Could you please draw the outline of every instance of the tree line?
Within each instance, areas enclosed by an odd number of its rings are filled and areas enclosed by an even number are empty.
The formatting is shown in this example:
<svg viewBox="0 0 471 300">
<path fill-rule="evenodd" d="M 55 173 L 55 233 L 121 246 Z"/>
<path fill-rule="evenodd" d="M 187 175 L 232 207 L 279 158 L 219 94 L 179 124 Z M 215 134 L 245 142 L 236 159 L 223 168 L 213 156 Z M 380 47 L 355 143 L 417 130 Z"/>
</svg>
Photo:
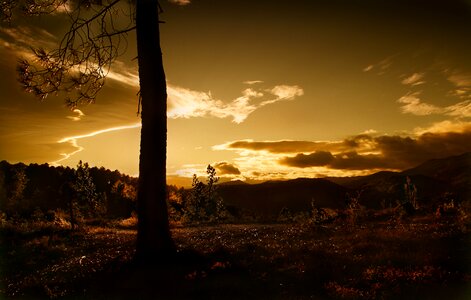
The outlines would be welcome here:
<svg viewBox="0 0 471 300">
<path fill-rule="evenodd" d="M 121 173 L 117 170 L 113 171 L 104 168 L 90 167 L 80 161 L 75 169 L 61 166 L 51 166 L 47 164 L 32 164 L 26 165 L 22 163 L 12 164 L 5 161 L 0 161 L 0 210 L 12 217 L 28 218 L 34 211 L 39 209 L 44 212 L 60 209 L 68 212 L 72 210 L 71 215 L 99 216 L 110 218 L 124 218 L 129 216 L 136 206 L 136 199 L 137 179 Z"/>
<path fill-rule="evenodd" d="M 105 220 L 130 218 L 137 210 L 137 199 L 138 179 L 121 173 L 117 170 L 113 171 L 103 168 L 89 167 L 88 163 L 80 161 L 75 168 L 59 166 L 51 166 L 47 164 L 32 164 L 26 165 L 22 163 L 12 164 L 5 161 L 0 161 L 0 210 L 10 219 L 20 219 L 27 220 L 39 213 L 46 215 L 59 210 L 67 216 L 73 229 L 86 219 L 100 219 Z M 217 193 L 217 183 L 219 179 L 216 175 L 216 170 L 208 164 L 206 184 L 194 175 L 191 190 L 171 185 L 167 185 L 167 204 L 169 208 L 170 220 L 184 224 L 209 223 L 226 221 L 232 217 L 228 212 L 221 197 Z"/>
</svg>

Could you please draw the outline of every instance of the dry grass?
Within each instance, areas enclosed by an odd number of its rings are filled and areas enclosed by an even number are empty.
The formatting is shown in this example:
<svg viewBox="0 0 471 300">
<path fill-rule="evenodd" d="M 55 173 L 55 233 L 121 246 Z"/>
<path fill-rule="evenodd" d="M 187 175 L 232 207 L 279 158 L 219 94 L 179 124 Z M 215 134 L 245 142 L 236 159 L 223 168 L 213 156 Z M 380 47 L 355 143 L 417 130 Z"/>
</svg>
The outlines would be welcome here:
<svg viewBox="0 0 471 300">
<path fill-rule="evenodd" d="M 172 298 L 293 299 L 394 299 L 399 297 L 409 299 L 459 299 L 469 294 L 471 281 L 470 231 L 451 219 L 437 219 L 431 215 L 412 218 L 399 222 L 371 220 L 364 220 L 356 226 L 338 223 L 321 226 L 309 224 L 270 224 L 226 225 L 172 229 L 179 253 L 178 262 L 157 270 L 138 271 L 128 265 L 133 255 L 135 231 L 131 229 L 119 229 L 130 222 L 125 221 L 119 227 L 88 227 L 79 232 L 58 231 L 50 235 L 3 235 L 1 245 L 1 292 L 4 297 L 22 296 L 53 298 L 71 295 L 93 299 L 99 296 L 110 295 L 123 299 L 131 295 L 150 296 L 163 295 Z"/>
</svg>

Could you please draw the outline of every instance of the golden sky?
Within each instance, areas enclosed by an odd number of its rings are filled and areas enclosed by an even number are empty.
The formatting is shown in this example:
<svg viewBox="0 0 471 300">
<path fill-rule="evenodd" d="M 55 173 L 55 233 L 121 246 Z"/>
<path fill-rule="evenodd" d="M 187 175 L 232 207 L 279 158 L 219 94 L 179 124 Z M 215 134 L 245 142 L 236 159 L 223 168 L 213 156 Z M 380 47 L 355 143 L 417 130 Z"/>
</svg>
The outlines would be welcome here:
<svg viewBox="0 0 471 300">
<path fill-rule="evenodd" d="M 160 17 L 167 22 L 161 26 L 163 55 L 168 84 L 168 171 L 170 183 L 188 182 L 179 178 L 204 173 L 207 164 L 215 165 L 220 176 L 250 181 L 306 177 L 345 176 L 366 174 L 382 170 L 400 170 L 412 167 L 426 160 L 460 154 L 471 150 L 471 3 L 467 1 L 370 1 L 366 0 L 350 1 L 239 1 L 182 0 L 161 2 L 164 12 Z M 21 91 L 15 70 L 18 57 L 31 57 L 30 46 L 53 49 L 67 29 L 68 20 L 64 12 L 48 16 L 15 19 L 11 26 L 2 23 L 0 30 L 0 89 L 0 161 L 61 164 L 74 167 L 79 160 L 137 176 L 140 131 L 137 104 L 138 83 L 134 32 L 129 34 L 127 50 L 114 64 L 95 103 L 72 111 L 65 107 L 63 97 L 50 96 L 42 102 Z"/>
</svg>

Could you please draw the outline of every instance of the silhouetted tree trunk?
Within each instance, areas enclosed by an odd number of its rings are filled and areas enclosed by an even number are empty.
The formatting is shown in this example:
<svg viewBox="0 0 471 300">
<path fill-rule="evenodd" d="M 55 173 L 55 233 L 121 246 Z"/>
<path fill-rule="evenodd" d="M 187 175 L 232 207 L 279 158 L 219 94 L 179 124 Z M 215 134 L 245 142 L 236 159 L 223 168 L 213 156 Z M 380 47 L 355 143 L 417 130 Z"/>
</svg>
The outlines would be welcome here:
<svg viewBox="0 0 471 300">
<path fill-rule="evenodd" d="M 136 7 L 136 27 L 141 100 L 142 108 L 141 114 L 142 122 L 139 171 L 138 210 L 138 230 L 136 256 L 138 260 L 147 262 L 161 259 L 174 252 L 175 247 L 170 234 L 166 198 L 166 151 L 167 129 L 167 101 L 166 82 L 160 45 L 159 22 L 159 6 L 157 0 L 137 0 Z"/>
</svg>

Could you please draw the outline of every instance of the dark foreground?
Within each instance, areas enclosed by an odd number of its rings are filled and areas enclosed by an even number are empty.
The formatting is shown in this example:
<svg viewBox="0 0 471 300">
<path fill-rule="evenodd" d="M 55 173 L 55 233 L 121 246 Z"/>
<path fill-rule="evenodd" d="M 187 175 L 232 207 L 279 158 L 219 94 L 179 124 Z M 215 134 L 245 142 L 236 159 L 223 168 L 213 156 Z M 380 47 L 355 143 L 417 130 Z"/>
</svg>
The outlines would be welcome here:
<svg viewBox="0 0 471 300">
<path fill-rule="evenodd" d="M 176 257 L 166 259 L 157 266 L 137 266 L 133 264 L 135 230 L 106 226 L 89 226 L 74 234 L 64 229 L 22 230 L 18 228 L 2 228 L 0 268 L 0 299 L 43 299 L 56 298 L 81 299 L 313 299 L 471 299 L 471 236 L 467 226 L 445 218 L 438 219 L 433 216 L 417 216 L 404 220 L 370 220 L 359 225 L 335 223 L 326 225 L 303 224 L 243 225 L 224 225 L 172 229 L 178 249 Z"/>
</svg>

